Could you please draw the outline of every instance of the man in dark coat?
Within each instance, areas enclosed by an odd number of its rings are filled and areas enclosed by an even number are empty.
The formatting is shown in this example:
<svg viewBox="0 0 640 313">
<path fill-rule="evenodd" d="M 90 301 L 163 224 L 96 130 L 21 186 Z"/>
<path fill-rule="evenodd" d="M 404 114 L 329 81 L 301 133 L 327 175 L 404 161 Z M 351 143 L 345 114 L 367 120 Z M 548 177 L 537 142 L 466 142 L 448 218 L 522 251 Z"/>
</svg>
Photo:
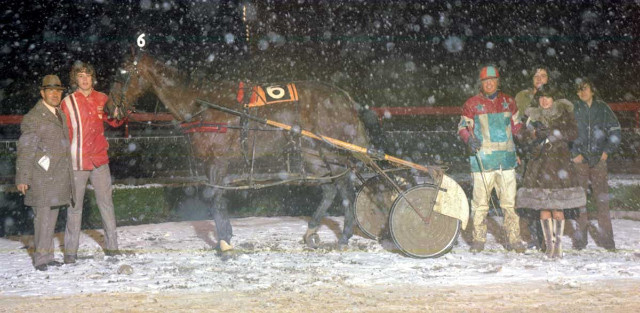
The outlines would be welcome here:
<svg viewBox="0 0 640 313">
<path fill-rule="evenodd" d="M 46 271 L 49 266 L 58 266 L 63 264 L 54 260 L 53 236 L 59 209 L 72 204 L 73 176 L 67 126 L 59 107 L 64 89 L 57 75 L 46 75 L 39 90 L 42 98 L 24 117 L 21 126 L 21 135 L 18 142 L 16 172 L 16 187 L 25 197 L 24 204 L 32 207 L 34 212 L 34 233 L 35 252 L 33 256 L 34 265 L 37 270 Z"/>
<path fill-rule="evenodd" d="M 573 143 L 571 153 L 581 185 L 587 193 L 590 184 L 592 190 L 591 195 L 597 207 L 598 225 L 595 239 L 598 244 L 608 250 L 615 251 L 615 244 L 610 216 L 607 160 L 609 155 L 618 149 L 621 139 L 621 127 L 614 113 L 604 101 L 594 98 L 596 91 L 592 83 L 587 79 L 581 79 L 577 86 L 577 93 L 580 99 L 576 101 L 574 113 L 578 128 L 578 137 Z M 573 247 L 579 250 L 585 248 L 587 244 L 587 229 L 589 225 L 588 214 L 585 208 L 581 208 L 573 240 Z"/>
</svg>

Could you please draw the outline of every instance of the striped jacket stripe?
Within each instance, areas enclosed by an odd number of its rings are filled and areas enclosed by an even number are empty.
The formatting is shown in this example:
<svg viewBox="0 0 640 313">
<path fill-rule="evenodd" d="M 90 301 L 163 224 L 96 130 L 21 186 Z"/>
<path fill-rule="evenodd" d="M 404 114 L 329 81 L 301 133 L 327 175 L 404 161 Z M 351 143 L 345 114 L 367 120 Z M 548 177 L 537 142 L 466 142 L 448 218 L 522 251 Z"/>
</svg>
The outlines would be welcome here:
<svg viewBox="0 0 640 313">
<path fill-rule="evenodd" d="M 65 105 L 69 113 L 70 121 L 70 129 L 72 130 L 71 139 L 71 153 L 73 164 L 73 170 L 82 170 L 83 168 L 82 159 L 83 161 L 82 140 L 82 132 L 83 128 L 82 121 L 79 116 L 79 111 L 75 97 L 72 93 L 67 99 L 69 101 L 65 101 Z"/>
</svg>

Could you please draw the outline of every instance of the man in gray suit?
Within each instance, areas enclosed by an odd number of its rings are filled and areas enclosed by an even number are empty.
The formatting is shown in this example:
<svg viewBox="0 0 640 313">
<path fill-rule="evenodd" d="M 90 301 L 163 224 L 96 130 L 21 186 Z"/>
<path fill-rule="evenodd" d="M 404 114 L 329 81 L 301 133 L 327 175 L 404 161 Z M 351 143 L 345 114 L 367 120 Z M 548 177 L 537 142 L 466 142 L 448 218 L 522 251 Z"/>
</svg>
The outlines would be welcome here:
<svg viewBox="0 0 640 313">
<path fill-rule="evenodd" d="M 59 209 L 71 205 L 73 201 L 73 173 L 71 167 L 71 161 L 68 130 L 66 122 L 59 107 L 64 89 L 57 75 L 46 75 L 40 87 L 41 100 L 25 115 L 21 124 L 21 135 L 18 142 L 16 169 L 16 182 L 17 188 L 25 197 L 24 204 L 32 207 L 34 212 L 34 235 L 35 251 L 33 255 L 33 264 L 38 271 L 46 271 L 49 266 L 58 266 L 63 263 L 54 260 L 54 254 L 53 237 Z"/>
</svg>

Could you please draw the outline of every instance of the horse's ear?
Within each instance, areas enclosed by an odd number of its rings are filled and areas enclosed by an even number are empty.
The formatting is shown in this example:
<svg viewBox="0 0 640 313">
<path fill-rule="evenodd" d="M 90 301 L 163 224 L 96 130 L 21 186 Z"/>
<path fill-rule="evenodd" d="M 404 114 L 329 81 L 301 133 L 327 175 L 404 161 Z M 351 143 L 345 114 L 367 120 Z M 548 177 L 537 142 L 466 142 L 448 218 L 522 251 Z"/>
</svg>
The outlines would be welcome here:
<svg viewBox="0 0 640 313">
<path fill-rule="evenodd" d="M 133 45 L 130 45 L 130 49 L 131 51 L 132 57 L 135 57 L 135 53 L 136 51 Z"/>
</svg>

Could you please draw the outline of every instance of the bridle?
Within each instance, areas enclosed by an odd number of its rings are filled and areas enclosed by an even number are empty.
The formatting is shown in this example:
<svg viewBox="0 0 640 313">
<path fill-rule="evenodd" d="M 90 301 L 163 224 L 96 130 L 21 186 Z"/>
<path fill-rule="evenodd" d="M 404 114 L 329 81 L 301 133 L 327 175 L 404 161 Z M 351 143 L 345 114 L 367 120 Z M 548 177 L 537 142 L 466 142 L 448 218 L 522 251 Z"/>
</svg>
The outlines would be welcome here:
<svg viewBox="0 0 640 313">
<path fill-rule="evenodd" d="M 123 119 L 129 113 L 125 111 L 127 107 L 134 108 L 131 104 L 126 101 L 126 93 L 129 87 L 131 78 L 133 72 L 138 73 L 137 65 L 141 57 L 141 53 L 138 53 L 135 58 L 133 62 L 133 68 L 130 72 L 124 69 L 119 69 L 120 73 L 116 74 L 115 81 L 114 83 L 119 83 L 122 85 L 120 93 L 118 95 L 114 96 L 112 92 L 109 93 L 109 97 L 112 101 L 114 106 L 122 115 Z M 113 88 L 110 89 L 113 90 Z"/>
</svg>

